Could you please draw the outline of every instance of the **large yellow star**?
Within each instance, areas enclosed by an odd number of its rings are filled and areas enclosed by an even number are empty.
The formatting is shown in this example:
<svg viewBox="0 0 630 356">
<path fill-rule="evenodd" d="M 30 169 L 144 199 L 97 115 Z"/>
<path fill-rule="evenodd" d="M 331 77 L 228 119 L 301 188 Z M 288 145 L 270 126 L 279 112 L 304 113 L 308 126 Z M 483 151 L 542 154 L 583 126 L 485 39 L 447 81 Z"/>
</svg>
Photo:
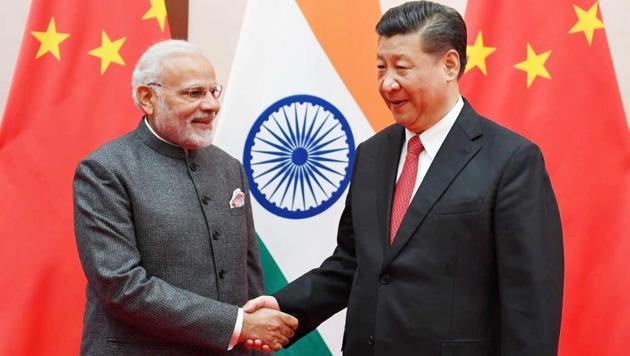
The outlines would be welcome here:
<svg viewBox="0 0 630 356">
<path fill-rule="evenodd" d="M 468 59 L 465 71 L 466 72 L 476 67 L 485 75 L 487 75 L 486 63 L 485 59 L 497 49 L 493 47 L 485 47 L 484 45 L 482 33 L 483 32 L 479 31 L 474 44 L 471 46 L 467 46 Z"/>
<path fill-rule="evenodd" d="M 571 34 L 579 32 L 583 32 L 590 47 L 594 32 L 597 29 L 603 29 L 604 25 L 602 21 L 597 17 L 598 7 L 597 0 L 591 7 L 590 9 L 586 11 L 574 4 L 574 9 L 578 18 L 577 22 L 569 31 L 570 35 Z"/>
<path fill-rule="evenodd" d="M 51 53 L 57 60 L 60 60 L 60 51 L 59 47 L 60 43 L 67 39 L 70 35 L 67 33 L 61 33 L 57 32 L 55 21 L 53 16 L 48 25 L 46 32 L 42 32 L 32 31 L 31 33 L 40 43 L 38 51 L 36 55 L 36 59 L 42 56 L 47 53 Z"/>
<path fill-rule="evenodd" d="M 529 43 L 527 43 L 527 59 L 513 66 L 516 68 L 527 72 L 527 87 L 529 88 L 538 75 L 544 78 L 550 79 L 551 77 L 544 65 L 546 61 L 549 57 L 551 53 L 551 50 L 545 52 L 540 54 L 536 54 L 533 49 Z"/>
<path fill-rule="evenodd" d="M 144 20 L 155 18 L 157 20 L 160 27 L 161 31 L 164 31 L 165 22 L 167 14 L 167 12 L 164 0 L 150 0 L 151 8 L 146 12 L 142 18 Z"/>
<path fill-rule="evenodd" d="M 121 47 L 124 43 L 127 37 L 124 37 L 112 42 L 106 32 L 103 29 L 102 34 L 102 42 L 101 47 L 95 48 L 87 53 L 93 56 L 101 58 L 101 74 L 103 74 L 107 69 L 109 65 L 113 62 L 121 65 L 125 65 L 124 59 L 120 56 L 119 51 Z"/>
</svg>

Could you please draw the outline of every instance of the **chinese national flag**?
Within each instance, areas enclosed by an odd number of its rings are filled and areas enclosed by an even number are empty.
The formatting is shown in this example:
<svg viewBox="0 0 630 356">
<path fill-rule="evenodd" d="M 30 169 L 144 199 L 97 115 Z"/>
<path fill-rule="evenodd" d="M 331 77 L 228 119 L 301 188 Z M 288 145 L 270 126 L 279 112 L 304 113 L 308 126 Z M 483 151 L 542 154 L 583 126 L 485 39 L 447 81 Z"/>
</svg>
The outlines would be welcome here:
<svg viewBox="0 0 630 356">
<path fill-rule="evenodd" d="M 630 335 L 630 271 L 627 254 L 630 249 L 630 137 L 606 37 L 605 22 L 601 16 L 598 3 L 591 0 L 555 0 L 509 1 L 469 0 L 466 15 L 469 33 L 468 44 L 469 63 L 461 83 L 462 91 L 478 111 L 533 140 L 541 146 L 559 203 L 564 233 L 565 253 L 565 285 L 560 355 L 600 355 L 615 356 L 628 355 Z"/>
<path fill-rule="evenodd" d="M 80 159 L 98 146 L 132 129 L 138 124 L 141 114 L 131 99 L 131 74 L 135 63 L 143 51 L 153 43 L 169 37 L 164 0 L 119 0 L 97 1 L 71 0 L 33 0 L 23 38 L 20 52 L 0 131 L 0 355 L 78 355 L 86 284 L 80 265 L 74 239 L 72 212 L 72 181 L 75 167 Z"/>
</svg>

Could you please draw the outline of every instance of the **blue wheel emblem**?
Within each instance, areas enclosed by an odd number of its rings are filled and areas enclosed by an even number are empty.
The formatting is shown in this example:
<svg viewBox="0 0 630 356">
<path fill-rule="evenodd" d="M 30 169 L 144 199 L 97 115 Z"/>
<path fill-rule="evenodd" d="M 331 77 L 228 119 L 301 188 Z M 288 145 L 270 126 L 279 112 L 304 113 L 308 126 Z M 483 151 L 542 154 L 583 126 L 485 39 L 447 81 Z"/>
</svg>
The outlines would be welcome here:
<svg viewBox="0 0 630 356">
<path fill-rule="evenodd" d="M 243 157 L 244 168 L 249 180 L 251 193 L 264 208 L 278 216 L 294 219 L 308 218 L 323 212 L 336 202 L 345 190 L 350 180 L 351 168 L 355 147 L 350 127 L 342 113 L 332 104 L 321 98 L 309 95 L 297 95 L 287 97 L 276 102 L 269 107 L 257 118 L 246 139 Z"/>
</svg>

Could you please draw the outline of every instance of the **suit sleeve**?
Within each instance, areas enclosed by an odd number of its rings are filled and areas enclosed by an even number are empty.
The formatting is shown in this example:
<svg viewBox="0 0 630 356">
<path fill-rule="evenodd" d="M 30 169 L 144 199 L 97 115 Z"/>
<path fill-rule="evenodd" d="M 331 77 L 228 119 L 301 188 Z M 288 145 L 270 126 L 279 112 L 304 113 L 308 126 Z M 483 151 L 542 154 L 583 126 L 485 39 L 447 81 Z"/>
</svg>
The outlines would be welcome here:
<svg viewBox="0 0 630 356">
<path fill-rule="evenodd" d="M 281 310 L 296 317 L 299 321 L 299 327 L 291 344 L 311 331 L 328 318 L 347 306 L 349 296 L 357 264 L 356 259 L 354 234 L 351 203 L 352 199 L 352 185 L 351 183 L 346 199 L 345 206 L 339 222 L 337 238 L 337 245 L 332 255 L 325 260 L 320 267 L 312 270 L 294 281 L 274 295 L 278 302 Z M 354 165 L 356 167 L 359 157 L 360 146 L 356 149 Z"/>
<path fill-rule="evenodd" d="M 257 236 L 254 223 L 252 209 L 251 198 L 249 189 L 248 180 L 243 170 L 242 166 L 240 166 L 242 183 L 245 188 L 246 202 L 248 248 L 247 253 L 247 268 L 248 290 L 248 298 L 251 299 L 263 294 L 264 293 L 263 274 L 261 268 L 258 245 Z"/>
<path fill-rule="evenodd" d="M 512 155 L 503 173 L 497 193 L 494 217 L 499 288 L 501 327 L 501 335 L 500 339 L 502 355 L 556 355 L 557 351 L 562 307 L 563 281 L 563 271 L 564 267 L 562 233 L 559 213 L 556 201 L 540 150 L 534 144 L 526 144 L 518 148 Z"/>
<path fill-rule="evenodd" d="M 74 210 L 75 232 L 80 259 L 88 281 L 89 292 L 94 294 L 104 308 L 115 317 L 166 340 L 218 350 L 226 350 L 236 322 L 238 308 L 174 286 L 155 276 L 148 276 L 141 263 L 141 257 L 136 242 L 132 210 L 125 185 L 110 171 L 94 160 L 85 160 L 77 167 L 74 180 Z"/>
</svg>

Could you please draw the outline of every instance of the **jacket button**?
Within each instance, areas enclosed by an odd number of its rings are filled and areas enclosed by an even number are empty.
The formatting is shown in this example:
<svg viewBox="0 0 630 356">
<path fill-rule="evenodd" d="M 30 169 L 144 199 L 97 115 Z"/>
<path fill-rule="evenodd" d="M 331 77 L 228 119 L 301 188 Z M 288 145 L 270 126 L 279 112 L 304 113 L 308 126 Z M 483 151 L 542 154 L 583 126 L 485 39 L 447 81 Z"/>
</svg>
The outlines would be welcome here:
<svg viewBox="0 0 630 356">
<path fill-rule="evenodd" d="M 370 345 L 374 345 L 375 341 L 374 343 L 374 337 L 370 335 L 369 337 L 368 335 L 368 344 Z"/>
<path fill-rule="evenodd" d="M 212 234 L 212 239 L 216 241 L 217 240 L 219 240 L 220 232 L 216 231 L 213 231 Z"/>
<path fill-rule="evenodd" d="M 219 278 L 222 279 L 223 279 L 226 273 L 227 272 L 223 269 L 222 268 L 219 272 Z"/>
<path fill-rule="evenodd" d="M 209 203 L 210 199 L 208 196 L 204 195 L 202 198 L 202 201 L 204 205 L 207 205 Z"/>
<path fill-rule="evenodd" d="M 381 284 L 385 285 L 389 284 L 391 279 L 389 274 L 386 274 L 382 275 L 380 280 Z"/>
<path fill-rule="evenodd" d="M 189 167 L 191 171 L 194 171 L 192 172 L 196 171 L 197 167 L 197 164 L 193 162 L 194 163 L 190 163 Z"/>
</svg>

